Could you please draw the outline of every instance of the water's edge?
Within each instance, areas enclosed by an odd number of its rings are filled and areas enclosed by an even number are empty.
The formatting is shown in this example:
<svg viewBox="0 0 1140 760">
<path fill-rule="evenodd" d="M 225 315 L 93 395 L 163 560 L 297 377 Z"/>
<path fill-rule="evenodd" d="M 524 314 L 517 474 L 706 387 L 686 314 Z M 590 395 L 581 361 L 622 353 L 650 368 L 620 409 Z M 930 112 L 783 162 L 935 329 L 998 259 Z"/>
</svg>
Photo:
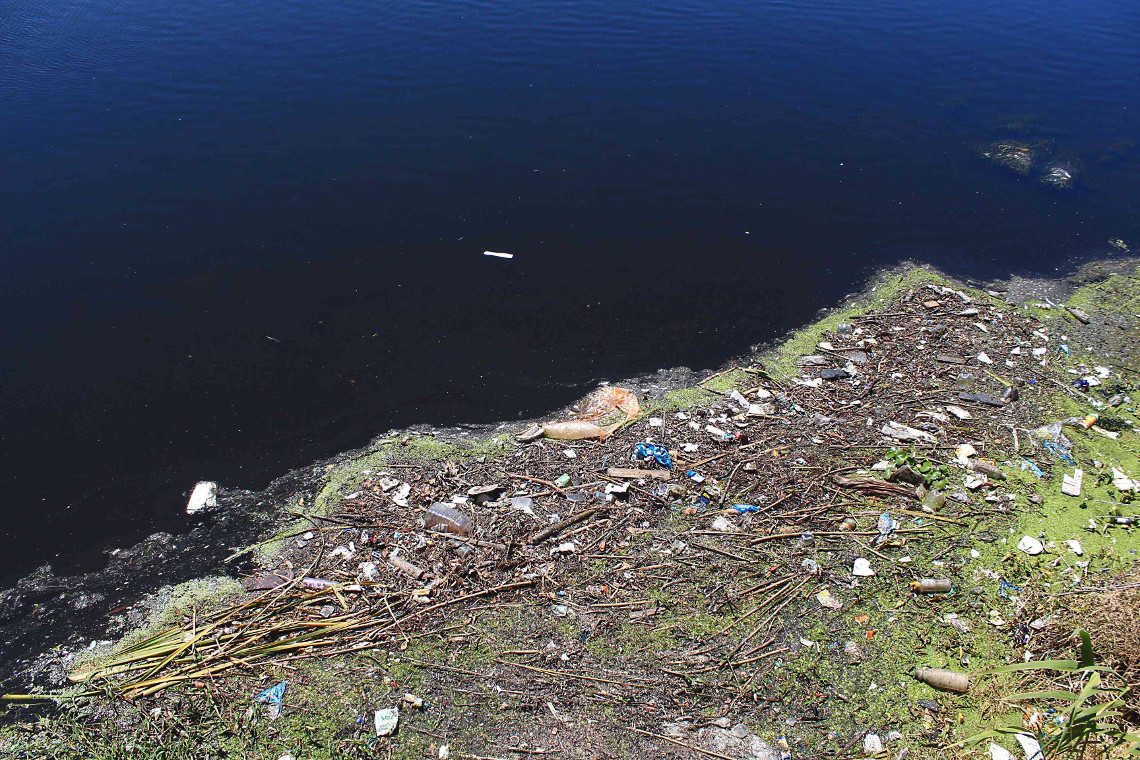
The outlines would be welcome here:
<svg viewBox="0 0 1140 760">
<path fill-rule="evenodd" d="M 106 566 L 96 571 L 59 577 L 45 564 L 0 594 L 0 679 L 8 688 L 51 687 L 62 684 L 61 657 L 95 642 L 115 638 L 143 624 L 156 606 L 137 603 L 178 583 L 225 574 L 232 577 L 250 568 L 252 554 L 227 562 L 232 552 L 266 539 L 295 519 L 286 510 L 321 508 L 322 491 L 329 490 L 329 475 L 348 463 L 376 453 L 395 439 L 431 440 L 459 448 L 474 447 L 526 427 L 531 421 L 513 421 L 494 424 L 446 427 L 419 425 L 381 435 L 364 447 L 344 452 L 285 474 L 261 491 L 219 488 L 218 507 L 205 515 L 187 534 L 156 533 L 129 548 L 110 552 Z M 726 360 L 720 367 L 702 370 L 674 366 L 614 383 L 633 389 L 645 397 L 658 398 L 670 392 L 695 387 L 701 380 L 739 364 L 758 361 L 841 306 L 867 297 L 882 285 L 918 267 L 951 281 L 956 280 L 931 266 L 905 262 L 874 273 L 859 290 L 848 295 L 833 307 L 820 310 L 815 320 L 770 341 L 752 346 L 747 353 Z M 1054 278 L 1031 279 L 1016 277 L 1004 282 L 979 284 L 1008 291 L 1010 300 L 1050 299 L 1060 302 L 1078 279 L 1102 276 L 1101 268 L 1115 268 L 1132 264 L 1122 259 L 1074 265 Z M 553 410 L 541 419 L 557 419 L 561 410 Z"/>
</svg>

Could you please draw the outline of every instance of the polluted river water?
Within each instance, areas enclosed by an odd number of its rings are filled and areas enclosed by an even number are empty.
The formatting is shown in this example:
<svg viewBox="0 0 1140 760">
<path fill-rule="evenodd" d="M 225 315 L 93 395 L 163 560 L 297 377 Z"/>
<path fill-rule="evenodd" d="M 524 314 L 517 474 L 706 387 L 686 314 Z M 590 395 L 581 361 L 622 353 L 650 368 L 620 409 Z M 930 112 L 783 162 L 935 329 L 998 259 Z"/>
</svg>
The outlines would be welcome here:
<svg viewBox="0 0 1140 760">
<path fill-rule="evenodd" d="M 221 3 L 196 0 L 178 4 L 44 2 L 0 7 L 0 252 L 9 275 L 0 286 L 0 458 L 5 486 L 0 571 L 10 580 L 47 561 L 60 571 L 98 568 L 108 553 L 155 531 L 187 531 L 184 506 L 195 481 L 259 490 L 282 474 L 411 424 L 457 425 L 533 418 L 583 395 L 598 383 L 667 366 L 708 367 L 803 323 L 880 269 L 907 258 L 928 261 L 967 278 L 1048 272 L 1075 259 L 1111 253 L 1136 241 L 1139 7 L 1102 0 L 1082 3 L 776 3 L 410 3 L 379 9 L 370 3 Z"/>
</svg>

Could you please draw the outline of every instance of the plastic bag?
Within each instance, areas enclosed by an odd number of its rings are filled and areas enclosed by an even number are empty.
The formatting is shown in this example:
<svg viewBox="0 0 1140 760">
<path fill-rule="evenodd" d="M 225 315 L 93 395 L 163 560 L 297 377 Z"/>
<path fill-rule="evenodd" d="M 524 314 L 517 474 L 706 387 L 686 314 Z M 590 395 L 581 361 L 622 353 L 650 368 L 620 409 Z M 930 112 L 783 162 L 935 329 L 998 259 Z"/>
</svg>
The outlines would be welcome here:
<svg viewBox="0 0 1140 760">
<path fill-rule="evenodd" d="M 621 410 L 626 416 L 626 420 L 632 419 L 640 414 L 640 405 L 637 396 L 630 390 L 618 387 L 608 386 L 598 389 L 583 402 L 579 416 L 583 420 L 594 420 L 605 416 L 615 410 Z"/>
</svg>

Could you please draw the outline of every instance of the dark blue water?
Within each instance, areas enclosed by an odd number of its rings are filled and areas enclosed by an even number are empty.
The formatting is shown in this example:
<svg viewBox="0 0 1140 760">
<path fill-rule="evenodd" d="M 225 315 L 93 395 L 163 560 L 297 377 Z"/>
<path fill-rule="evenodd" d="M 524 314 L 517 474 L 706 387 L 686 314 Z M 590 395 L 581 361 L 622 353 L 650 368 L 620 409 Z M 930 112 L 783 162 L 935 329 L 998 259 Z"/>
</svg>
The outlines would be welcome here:
<svg viewBox="0 0 1140 760">
<path fill-rule="evenodd" d="M 185 494 L 198 478 L 246 488 L 401 425 L 525 418 L 567 402 L 597 381 L 668 365 L 709 366 L 802 322 L 883 265 L 914 257 L 971 277 L 1052 270 L 1065 261 L 1107 253 L 1109 237 L 1139 242 L 1140 3 L 1093 0 L 1058 2 L 633 2 L 379 3 L 234 0 L 0 0 L 0 394 L 1 572 L 24 570 L 42 560 L 69 565 L 151 530 L 180 528 Z M 1031 143 L 1037 162 L 1026 176 L 986 161 L 977 152 L 996 139 Z M 1074 187 L 1059 191 L 1037 181 L 1052 161 L 1074 171 Z M 512 261 L 485 258 L 484 249 L 514 252 Z"/>
</svg>

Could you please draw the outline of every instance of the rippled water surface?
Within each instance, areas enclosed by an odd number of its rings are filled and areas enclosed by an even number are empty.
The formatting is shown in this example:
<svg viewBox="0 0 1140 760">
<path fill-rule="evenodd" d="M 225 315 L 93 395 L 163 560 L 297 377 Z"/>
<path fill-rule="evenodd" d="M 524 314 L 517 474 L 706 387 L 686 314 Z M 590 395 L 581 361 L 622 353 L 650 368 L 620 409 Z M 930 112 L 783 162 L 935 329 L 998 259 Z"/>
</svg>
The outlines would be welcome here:
<svg viewBox="0 0 1140 760">
<path fill-rule="evenodd" d="M 1115 2 L 754 2 L 369 2 L 89 0 L 0 1 L 0 383 L 0 574 L 26 570 L 39 561 L 92 564 L 101 550 L 155 530 L 182 527 L 184 496 L 198 478 L 246 488 L 404 424 L 487 421 L 532 416 L 577 397 L 595 381 L 674 364 L 708 366 L 808 319 L 880 266 L 915 257 L 969 276 L 1051 271 L 1066 260 L 1107 253 L 1110 237 L 1140 242 L 1137 226 L 1140 4 Z M 983 157 L 997 142 L 1022 151 L 1024 174 Z M 1039 181 L 1053 167 L 1072 174 L 1072 187 L 1058 189 Z M 514 260 L 486 258 L 484 249 L 513 252 Z"/>
</svg>

